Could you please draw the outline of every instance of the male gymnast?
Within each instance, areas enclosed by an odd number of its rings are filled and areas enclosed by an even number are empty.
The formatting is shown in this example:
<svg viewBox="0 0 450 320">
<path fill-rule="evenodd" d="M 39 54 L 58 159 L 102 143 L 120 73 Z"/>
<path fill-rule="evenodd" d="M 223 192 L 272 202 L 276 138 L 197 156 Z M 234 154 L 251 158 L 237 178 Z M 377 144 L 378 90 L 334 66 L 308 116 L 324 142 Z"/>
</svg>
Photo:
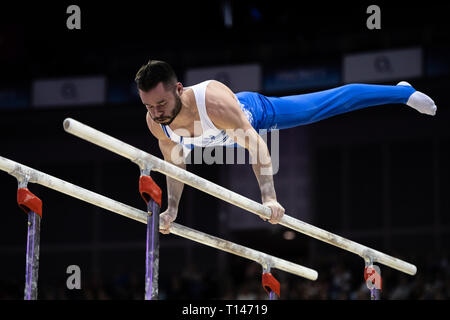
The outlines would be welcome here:
<svg viewBox="0 0 450 320">
<path fill-rule="evenodd" d="M 226 85 L 214 80 L 205 81 L 186 88 L 178 81 L 175 73 L 170 65 L 163 61 L 151 60 L 139 69 L 135 78 L 141 100 L 148 110 L 146 119 L 149 130 L 158 140 L 160 149 L 166 161 L 186 169 L 184 154 L 195 146 L 201 147 L 212 146 L 240 146 L 246 148 L 254 161 L 252 165 L 261 192 L 262 204 L 270 208 L 272 213 L 269 223 L 277 224 L 284 214 L 284 208 L 278 203 L 273 180 L 271 157 L 265 142 L 257 132 L 260 130 L 286 129 L 319 121 L 333 116 L 368 107 L 389 104 L 405 104 L 422 113 L 434 116 L 437 108 L 433 100 L 422 92 L 417 91 L 408 83 L 403 81 L 395 85 L 349 84 L 319 92 L 281 97 L 267 97 L 256 92 L 241 92 L 234 94 Z M 160 233 L 170 233 L 170 225 L 177 217 L 179 201 L 185 184 L 167 176 L 168 207 L 160 216 Z"/>
</svg>

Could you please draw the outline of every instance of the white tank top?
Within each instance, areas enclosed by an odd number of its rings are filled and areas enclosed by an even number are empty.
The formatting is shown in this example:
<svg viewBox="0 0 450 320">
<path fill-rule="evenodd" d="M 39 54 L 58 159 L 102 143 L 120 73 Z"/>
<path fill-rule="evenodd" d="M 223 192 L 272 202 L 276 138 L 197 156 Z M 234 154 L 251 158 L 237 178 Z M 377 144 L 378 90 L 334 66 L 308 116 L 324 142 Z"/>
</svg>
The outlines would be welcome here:
<svg viewBox="0 0 450 320">
<path fill-rule="evenodd" d="M 198 111 L 202 129 L 202 135 L 195 137 L 187 137 L 178 135 L 168 126 L 160 124 L 165 134 L 174 142 L 182 144 L 185 152 L 190 150 L 195 146 L 201 147 L 228 146 L 234 145 L 235 141 L 226 134 L 225 130 L 221 130 L 215 127 L 208 115 L 206 110 L 205 95 L 207 86 L 211 80 L 208 80 L 187 88 L 189 88 L 193 90 Z"/>
</svg>

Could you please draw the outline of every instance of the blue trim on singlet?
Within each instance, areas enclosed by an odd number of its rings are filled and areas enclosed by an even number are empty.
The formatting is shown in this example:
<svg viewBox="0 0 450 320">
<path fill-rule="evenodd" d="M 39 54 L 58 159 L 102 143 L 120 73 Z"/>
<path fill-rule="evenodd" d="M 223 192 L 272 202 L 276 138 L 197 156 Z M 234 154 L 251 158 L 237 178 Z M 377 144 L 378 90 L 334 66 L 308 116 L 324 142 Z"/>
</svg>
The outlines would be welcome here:
<svg viewBox="0 0 450 320">
<path fill-rule="evenodd" d="M 165 125 L 161 125 L 161 127 L 166 135 L 169 139 L 171 138 L 167 130 Z"/>
<path fill-rule="evenodd" d="M 183 136 L 180 136 L 180 142 L 178 142 L 190 150 L 191 150 L 195 147 L 194 146 L 193 144 L 187 144 L 183 143 Z M 162 124 L 160 125 L 166 135 L 170 140 L 171 138 L 166 127 L 166 125 L 162 125 Z"/>
</svg>

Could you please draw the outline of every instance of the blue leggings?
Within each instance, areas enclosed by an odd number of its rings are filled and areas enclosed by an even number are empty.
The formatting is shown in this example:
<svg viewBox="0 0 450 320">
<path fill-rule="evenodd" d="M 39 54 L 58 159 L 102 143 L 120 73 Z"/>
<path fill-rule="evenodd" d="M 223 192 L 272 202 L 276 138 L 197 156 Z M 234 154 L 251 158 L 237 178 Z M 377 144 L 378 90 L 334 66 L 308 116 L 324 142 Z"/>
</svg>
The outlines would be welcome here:
<svg viewBox="0 0 450 320">
<path fill-rule="evenodd" d="M 261 129 L 281 129 L 290 128 L 315 122 L 337 115 L 364 108 L 378 105 L 400 103 L 405 104 L 412 93 L 416 91 L 413 87 L 407 86 L 402 86 L 359 84 L 350 84 L 327 90 L 305 94 L 287 96 L 283 97 L 267 97 L 255 92 L 240 92 L 236 94 L 239 101 L 251 124 L 257 131 Z"/>
</svg>

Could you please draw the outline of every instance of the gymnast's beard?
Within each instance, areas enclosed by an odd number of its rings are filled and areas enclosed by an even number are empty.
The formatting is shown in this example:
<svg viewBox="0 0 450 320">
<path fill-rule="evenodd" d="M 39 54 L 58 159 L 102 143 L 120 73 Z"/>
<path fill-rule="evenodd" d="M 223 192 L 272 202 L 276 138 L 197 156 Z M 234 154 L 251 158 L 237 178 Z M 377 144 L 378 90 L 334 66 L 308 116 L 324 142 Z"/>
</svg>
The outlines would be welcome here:
<svg viewBox="0 0 450 320">
<path fill-rule="evenodd" d="M 157 118 L 153 119 L 155 121 L 163 125 L 167 125 L 166 126 L 170 125 L 179 113 L 181 110 L 182 104 L 181 100 L 178 95 L 177 97 L 175 94 L 175 107 L 172 113 L 172 114 L 168 120 L 167 119 L 161 120 Z M 162 121 L 167 120 L 164 122 Z"/>
</svg>

